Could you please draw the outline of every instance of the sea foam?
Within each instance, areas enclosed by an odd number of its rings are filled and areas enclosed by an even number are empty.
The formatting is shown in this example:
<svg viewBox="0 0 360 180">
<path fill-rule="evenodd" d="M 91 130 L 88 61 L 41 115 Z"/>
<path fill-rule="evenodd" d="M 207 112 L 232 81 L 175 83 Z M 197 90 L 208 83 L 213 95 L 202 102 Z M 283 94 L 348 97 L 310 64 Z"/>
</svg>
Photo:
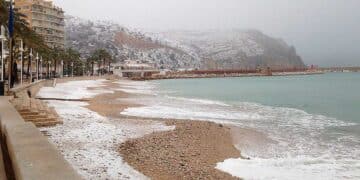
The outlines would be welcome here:
<svg viewBox="0 0 360 180">
<path fill-rule="evenodd" d="M 352 159 L 346 159 L 336 160 L 329 157 L 311 157 L 299 156 L 292 158 L 274 158 L 268 159 L 254 158 L 250 160 L 238 159 L 228 159 L 217 164 L 216 168 L 237 177 L 247 179 L 281 179 L 285 180 L 308 179 L 316 180 L 331 179 L 360 179 L 359 161 Z"/>
<path fill-rule="evenodd" d="M 216 168 L 229 173 L 235 176 L 247 179 L 359 179 L 360 171 L 360 140 L 356 133 L 350 132 L 347 127 L 354 127 L 355 123 L 346 122 L 335 118 L 317 114 L 312 114 L 299 109 L 284 107 L 280 107 L 266 106 L 261 104 L 248 102 L 242 102 L 228 103 L 206 99 L 178 97 L 171 93 L 164 93 L 151 83 L 152 88 L 150 90 L 155 92 L 157 95 L 145 101 L 141 107 L 131 107 L 123 111 L 122 114 L 133 116 L 160 118 L 186 119 L 191 120 L 207 120 L 216 122 L 227 123 L 241 127 L 250 128 L 262 133 L 272 141 L 260 150 L 254 149 L 256 142 L 249 142 L 246 147 L 236 146 L 241 150 L 242 154 L 251 158 L 251 160 L 235 159 L 230 159 L 218 163 Z M 335 128 L 342 129 L 341 131 L 334 131 Z M 143 88 L 149 91 L 149 86 Z"/>
</svg>

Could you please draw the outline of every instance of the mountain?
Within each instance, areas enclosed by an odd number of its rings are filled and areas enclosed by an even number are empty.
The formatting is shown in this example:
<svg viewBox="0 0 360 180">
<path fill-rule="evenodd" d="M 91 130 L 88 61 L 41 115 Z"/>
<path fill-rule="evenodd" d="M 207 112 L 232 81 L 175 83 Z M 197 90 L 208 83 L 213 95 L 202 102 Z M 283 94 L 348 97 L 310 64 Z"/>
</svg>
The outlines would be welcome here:
<svg viewBox="0 0 360 180">
<path fill-rule="evenodd" d="M 297 55 L 295 48 L 286 44 L 283 40 L 272 38 L 256 30 L 249 30 L 245 31 L 239 30 L 230 30 L 228 31 L 207 31 L 203 32 L 187 31 L 178 31 L 157 33 L 153 33 L 153 37 L 157 35 L 158 39 L 163 39 L 172 46 L 179 47 L 189 54 L 195 54 L 201 59 L 203 68 L 223 68 L 227 69 L 238 68 L 247 68 L 266 67 L 268 66 L 275 69 L 298 68 L 304 68 L 305 66 L 300 56 Z"/>
<path fill-rule="evenodd" d="M 159 68 L 175 69 L 180 68 L 196 68 L 200 67 L 200 62 L 187 53 L 180 49 L 175 48 L 162 44 L 159 40 L 154 40 L 150 37 L 146 36 L 142 33 L 140 31 L 132 30 L 114 23 L 106 21 L 97 21 L 95 22 L 78 18 L 77 17 L 67 16 L 65 21 L 66 23 L 66 47 L 77 49 L 87 59 L 95 49 L 103 48 L 108 50 L 118 61 L 123 61 L 129 59 L 142 60 L 140 61 L 154 63 Z"/>
<path fill-rule="evenodd" d="M 175 69 L 184 68 L 190 69 L 200 68 L 204 69 L 254 68 L 258 67 L 287 68 L 303 68 L 304 64 L 301 59 L 297 54 L 295 48 L 287 45 L 284 41 L 267 36 L 260 32 L 255 30 L 241 31 L 242 30 L 222 31 L 206 31 L 202 32 L 188 31 L 155 32 L 142 32 L 137 30 L 133 30 L 112 22 L 104 21 L 98 21 L 94 22 L 70 16 L 66 16 L 66 46 L 79 50 L 85 58 L 89 57 L 94 50 L 100 48 L 106 48 L 119 61 L 130 59 L 134 59 L 143 61 L 153 63 L 159 68 Z"/>
</svg>

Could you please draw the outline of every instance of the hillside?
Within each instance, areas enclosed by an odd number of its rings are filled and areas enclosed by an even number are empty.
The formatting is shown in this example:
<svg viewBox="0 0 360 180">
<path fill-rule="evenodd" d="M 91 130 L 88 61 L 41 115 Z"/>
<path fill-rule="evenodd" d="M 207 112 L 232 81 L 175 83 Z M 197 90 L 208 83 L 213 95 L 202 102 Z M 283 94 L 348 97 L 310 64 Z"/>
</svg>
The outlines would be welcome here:
<svg viewBox="0 0 360 180">
<path fill-rule="evenodd" d="M 296 53 L 295 48 L 289 46 L 283 41 L 269 37 L 258 31 L 253 30 L 249 31 L 242 31 L 238 30 L 230 31 L 213 31 L 199 32 L 183 31 L 147 33 L 129 29 L 112 22 L 102 21 L 93 22 L 74 17 L 68 16 L 66 19 L 66 46 L 78 49 L 85 58 L 90 56 L 91 52 L 98 48 L 105 48 L 112 53 L 119 62 L 128 59 L 135 59 L 153 63 L 159 68 L 177 69 L 182 68 L 222 69 L 243 68 L 255 68 L 259 66 L 265 67 L 269 66 L 273 68 L 302 68 L 304 65 L 301 59 Z"/>
<path fill-rule="evenodd" d="M 200 62 L 196 60 L 185 52 L 180 49 L 173 48 L 162 44 L 158 41 L 153 40 L 142 33 L 137 31 L 132 31 L 115 23 L 104 21 L 100 21 L 94 22 L 74 17 L 68 16 L 66 19 L 66 34 L 67 32 L 66 43 L 67 47 L 70 47 L 79 50 L 84 57 L 85 58 L 89 57 L 94 50 L 100 48 L 104 48 L 111 52 L 112 55 L 119 61 L 130 59 L 142 60 L 144 62 L 152 62 L 159 68 L 166 68 L 170 69 L 183 68 L 197 68 L 200 66 Z"/>
<path fill-rule="evenodd" d="M 269 66 L 269 67 L 282 69 L 287 68 L 303 68 L 304 64 L 300 56 L 298 56 L 294 47 L 287 45 L 283 40 L 272 38 L 258 31 L 254 30 L 243 31 L 239 30 L 235 30 L 231 31 L 211 31 L 203 32 L 181 31 L 157 33 L 153 33 L 153 35 L 165 40 L 167 44 L 178 47 L 191 54 L 196 54 L 202 61 L 202 68 L 209 68 L 230 69 L 235 68 L 252 68 Z"/>
</svg>

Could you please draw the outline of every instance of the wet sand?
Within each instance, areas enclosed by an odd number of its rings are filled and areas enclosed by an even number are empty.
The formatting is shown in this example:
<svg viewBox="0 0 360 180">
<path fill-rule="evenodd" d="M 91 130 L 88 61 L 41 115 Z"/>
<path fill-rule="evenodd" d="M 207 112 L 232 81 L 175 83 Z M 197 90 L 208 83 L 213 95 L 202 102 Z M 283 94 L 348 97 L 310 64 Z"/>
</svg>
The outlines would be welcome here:
<svg viewBox="0 0 360 180">
<path fill-rule="evenodd" d="M 131 96 L 131 95 L 125 92 L 116 90 L 112 93 L 107 93 L 98 95 L 90 99 L 89 100 L 89 105 L 85 107 L 91 110 L 96 112 L 104 116 L 114 118 L 119 118 L 120 116 L 120 112 L 129 107 L 135 107 L 139 105 L 135 104 L 131 104 L 127 102 L 121 101 L 118 100 L 121 98 L 127 98 Z M 105 87 L 92 88 L 88 88 L 89 90 L 108 89 L 116 89 L 121 87 L 119 84 L 113 83 L 117 80 L 111 80 L 104 83 Z"/>
</svg>

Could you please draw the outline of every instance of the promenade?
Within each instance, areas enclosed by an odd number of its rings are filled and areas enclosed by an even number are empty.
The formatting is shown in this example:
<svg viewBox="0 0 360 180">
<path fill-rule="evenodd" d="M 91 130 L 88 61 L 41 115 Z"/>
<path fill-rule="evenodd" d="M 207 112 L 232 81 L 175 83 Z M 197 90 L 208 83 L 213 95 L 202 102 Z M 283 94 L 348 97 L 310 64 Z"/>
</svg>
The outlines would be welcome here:
<svg viewBox="0 0 360 180">
<path fill-rule="evenodd" d="M 48 140 L 37 127 L 49 126 L 61 123 L 56 116 L 56 112 L 48 108 L 38 100 L 32 98 L 42 86 L 53 86 L 54 80 L 42 80 L 37 82 L 23 86 L 19 86 L 11 90 L 12 96 L 4 96 L 0 97 L 0 139 L 1 143 L 0 154 L 0 180 L 7 179 L 11 180 L 15 179 L 20 180 L 34 179 L 39 180 L 59 179 L 76 180 L 82 178 L 64 158 L 60 152 Z M 69 78 L 64 78 L 59 81 L 71 80 Z M 24 107 L 30 106 L 26 111 Z"/>
</svg>

